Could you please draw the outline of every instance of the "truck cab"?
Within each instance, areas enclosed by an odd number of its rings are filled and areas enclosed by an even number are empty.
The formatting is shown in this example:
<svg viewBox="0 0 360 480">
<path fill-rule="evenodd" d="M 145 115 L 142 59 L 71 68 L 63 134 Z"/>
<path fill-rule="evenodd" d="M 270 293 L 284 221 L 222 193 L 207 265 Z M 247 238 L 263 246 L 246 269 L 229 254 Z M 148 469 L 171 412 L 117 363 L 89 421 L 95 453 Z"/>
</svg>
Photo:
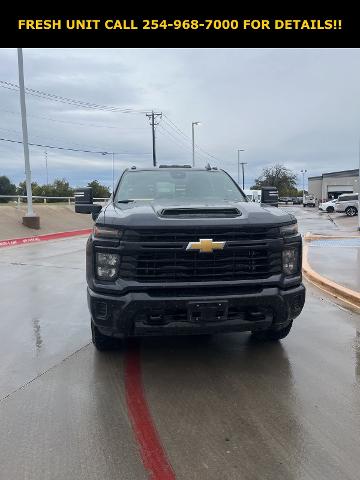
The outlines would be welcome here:
<svg viewBox="0 0 360 480">
<path fill-rule="evenodd" d="M 303 207 L 309 206 L 310 207 L 315 207 L 316 205 L 316 201 L 314 195 L 305 195 L 303 201 Z"/>
<path fill-rule="evenodd" d="M 109 202 L 103 207 L 93 204 L 90 191 L 84 189 L 77 192 L 75 208 L 77 212 L 91 214 L 96 218 L 93 231 L 88 240 L 86 250 L 87 297 L 90 311 L 93 343 L 100 350 L 112 349 L 121 338 L 160 335 L 214 334 L 225 332 L 250 331 L 256 339 L 279 340 L 289 333 L 294 319 L 300 314 L 306 298 L 301 274 L 302 246 L 295 216 L 273 206 L 248 201 L 243 191 L 225 171 L 210 167 L 202 169 L 185 166 L 165 166 L 157 168 L 127 168 L 121 176 Z"/>
</svg>

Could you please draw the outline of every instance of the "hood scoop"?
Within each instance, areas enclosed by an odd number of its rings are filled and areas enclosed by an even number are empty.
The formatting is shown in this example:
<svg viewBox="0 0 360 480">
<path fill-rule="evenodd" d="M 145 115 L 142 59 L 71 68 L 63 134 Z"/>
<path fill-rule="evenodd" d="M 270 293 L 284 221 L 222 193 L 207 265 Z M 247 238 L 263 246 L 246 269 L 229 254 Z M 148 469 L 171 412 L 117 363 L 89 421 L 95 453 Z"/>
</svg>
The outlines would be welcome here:
<svg viewBox="0 0 360 480">
<path fill-rule="evenodd" d="M 160 215 L 166 217 L 172 217 L 191 218 L 195 217 L 208 218 L 223 218 L 236 217 L 241 215 L 241 212 L 236 208 L 228 208 L 220 207 L 216 208 L 212 207 L 188 208 L 166 208 L 161 210 Z"/>
</svg>

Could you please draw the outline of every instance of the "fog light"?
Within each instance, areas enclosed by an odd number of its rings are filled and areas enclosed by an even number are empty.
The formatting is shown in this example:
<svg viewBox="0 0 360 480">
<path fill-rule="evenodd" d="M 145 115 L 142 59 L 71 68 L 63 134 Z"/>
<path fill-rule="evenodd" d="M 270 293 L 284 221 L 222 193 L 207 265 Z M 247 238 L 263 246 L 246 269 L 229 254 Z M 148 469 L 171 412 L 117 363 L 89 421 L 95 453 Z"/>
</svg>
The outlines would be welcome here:
<svg viewBox="0 0 360 480">
<path fill-rule="evenodd" d="M 298 272 L 299 268 L 299 258 L 298 249 L 296 248 L 288 248 L 283 250 L 282 254 L 283 266 L 283 272 L 287 275 L 292 275 Z"/>
<path fill-rule="evenodd" d="M 97 278 L 110 281 L 115 279 L 118 273 L 119 268 L 120 258 L 118 254 L 106 253 L 96 253 L 96 268 Z"/>
</svg>

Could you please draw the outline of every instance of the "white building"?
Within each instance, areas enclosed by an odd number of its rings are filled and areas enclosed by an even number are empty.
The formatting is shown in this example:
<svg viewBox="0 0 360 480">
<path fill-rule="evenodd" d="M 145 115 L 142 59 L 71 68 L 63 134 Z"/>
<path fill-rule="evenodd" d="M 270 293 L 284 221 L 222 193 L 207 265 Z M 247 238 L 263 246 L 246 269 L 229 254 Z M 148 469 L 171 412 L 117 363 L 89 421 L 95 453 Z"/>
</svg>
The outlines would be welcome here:
<svg viewBox="0 0 360 480">
<path fill-rule="evenodd" d="M 309 194 L 312 194 L 318 201 L 325 201 L 332 198 L 336 198 L 343 193 L 359 193 L 359 169 L 350 170 L 326 173 L 320 176 L 308 177 L 308 188 Z"/>
</svg>

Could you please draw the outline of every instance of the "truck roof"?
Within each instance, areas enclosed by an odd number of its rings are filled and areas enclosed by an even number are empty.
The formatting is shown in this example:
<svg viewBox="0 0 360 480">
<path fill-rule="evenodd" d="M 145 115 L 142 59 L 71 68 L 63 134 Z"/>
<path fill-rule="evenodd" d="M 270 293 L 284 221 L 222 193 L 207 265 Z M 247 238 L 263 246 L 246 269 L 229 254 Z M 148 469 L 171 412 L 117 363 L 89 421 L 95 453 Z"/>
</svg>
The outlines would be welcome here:
<svg viewBox="0 0 360 480">
<path fill-rule="evenodd" d="M 204 167 L 193 167 L 190 165 L 160 165 L 156 167 L 138 167 L 134 166 L 126 168 L 127 171 L 154 171 L 171 170 L 175 169 L 180 170 L 184 170 L 189 171 L 187 170 L 196 171 L 216 171 L 220 170 L 216 167 L 212 167 L 208 165 Z"/>
</svg>

